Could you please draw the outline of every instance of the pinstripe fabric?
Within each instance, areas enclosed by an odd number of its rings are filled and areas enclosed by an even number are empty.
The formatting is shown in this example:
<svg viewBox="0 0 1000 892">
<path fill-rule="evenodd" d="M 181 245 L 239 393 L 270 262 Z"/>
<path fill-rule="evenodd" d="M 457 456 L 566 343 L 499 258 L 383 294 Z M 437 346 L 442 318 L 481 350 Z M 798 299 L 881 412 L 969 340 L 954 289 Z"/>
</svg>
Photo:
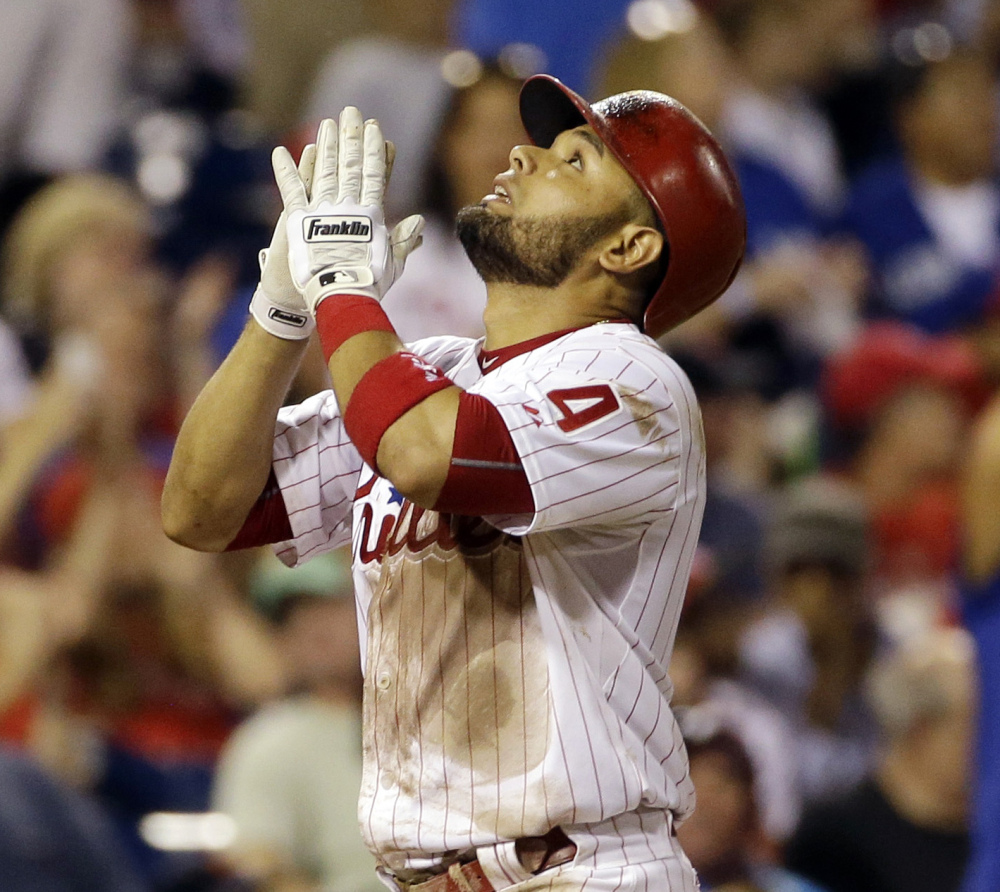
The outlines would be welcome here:
<svg viewBox="0 0 1000 892">
<path fill-rule="evenodd" d="M 590 865 L 578 858 L 574 870 L 590 871 L 583 885 L 564 888 L 690 890 L 694 883 L 672 836 L 666 851 L 621 844 L 622 864 L 611 841 L 648 835 L 635 813 L 685 816 L 694 801 L 684 749 L 668 703 L 672 688 L 666 671 L 704 505 L 704 453 L 700 417 L 687 379 L 666 355 L 632 326 L 612 323 L 575 331 L 480 373 L 475 342 L 449 338 L 420 342 L 411 348 L 447 371 L 457 384 L 491 400 L 505 418 L 532 488 L 536 511 L 531 517 L 457 518 L 414 507 L 365 467 L 346 439 L 332 395 L 281 414 L 275 443 L 275 469 L 296 538 L 277 550 L 292 563 L 344 541 L 350 509 L 365 679 L 365 764 L 359 815 L 366 840 L 385 868 L 401 875 L 432 867 L 446 854 L 565 826 L 605 822 Z"/>
</svg>

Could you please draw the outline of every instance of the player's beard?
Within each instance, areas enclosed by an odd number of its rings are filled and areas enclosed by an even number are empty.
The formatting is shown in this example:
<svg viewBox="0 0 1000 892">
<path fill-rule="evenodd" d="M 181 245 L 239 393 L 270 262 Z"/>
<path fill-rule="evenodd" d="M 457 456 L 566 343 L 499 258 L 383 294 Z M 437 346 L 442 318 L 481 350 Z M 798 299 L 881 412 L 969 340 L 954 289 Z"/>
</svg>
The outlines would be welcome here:
<svg viewBox="0 0 1000 892">
<path fill-rule="evenodd" d="M 583 257 L 596 243 L 627 221 L 626 211 L 599 216 L 559 220 L 544 218 L 514 218 L 493 213 L 480 204 L 463 208 L 458 215 L 456 223 L 457 234 L 469 258 L 486 284 L 501 283 L 554 288 L 562 283 Z"/>
</svg>

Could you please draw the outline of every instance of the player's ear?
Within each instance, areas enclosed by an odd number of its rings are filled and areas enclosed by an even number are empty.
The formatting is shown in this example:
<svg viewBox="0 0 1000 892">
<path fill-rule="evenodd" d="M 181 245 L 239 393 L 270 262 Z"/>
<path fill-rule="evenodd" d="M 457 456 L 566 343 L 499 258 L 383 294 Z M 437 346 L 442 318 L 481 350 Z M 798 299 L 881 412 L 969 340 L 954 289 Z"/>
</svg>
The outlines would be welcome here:
<svg viewBox="0 0 1000 892">
<path fill-rule="evenodd" d="M 599 258 L 602 268 L 611 273 L 621 276 L 629 276 L 657 263 L 661 256 L 664 246 L 663 235 L 656 228 L 635 223 L 627 223 L 618 232 L 615 238 L 607 243 Z"/>
</svg>

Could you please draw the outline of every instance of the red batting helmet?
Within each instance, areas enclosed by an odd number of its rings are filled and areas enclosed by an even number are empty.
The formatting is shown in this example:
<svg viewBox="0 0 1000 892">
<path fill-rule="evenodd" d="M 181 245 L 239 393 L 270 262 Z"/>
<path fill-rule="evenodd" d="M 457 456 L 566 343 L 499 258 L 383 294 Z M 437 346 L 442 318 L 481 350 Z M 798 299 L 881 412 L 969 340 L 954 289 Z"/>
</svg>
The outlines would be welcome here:
<svg viewBox="0 0 1000 892">
<path fill-rule="evenodd" d="M 631 91 L 613 96 L 592 105 L 552 76 L 536 74 L 524 83 L 520 96 L 520 114 L 527 133 L 535 144 L 548 148 L 560 133 L 588 123 L 629 173 L 652 206 L 666 237 L 668 256 L 664 276 L 647 307 L 644 320 L 646 332 L 656 338 L 680 324 L 719 297 L 731 283 L 742 260 L 746 239 L 746 218 L 737 180 L 717 141 L 702 123 L 678 101 L 653 91 Z"/>
</svg>

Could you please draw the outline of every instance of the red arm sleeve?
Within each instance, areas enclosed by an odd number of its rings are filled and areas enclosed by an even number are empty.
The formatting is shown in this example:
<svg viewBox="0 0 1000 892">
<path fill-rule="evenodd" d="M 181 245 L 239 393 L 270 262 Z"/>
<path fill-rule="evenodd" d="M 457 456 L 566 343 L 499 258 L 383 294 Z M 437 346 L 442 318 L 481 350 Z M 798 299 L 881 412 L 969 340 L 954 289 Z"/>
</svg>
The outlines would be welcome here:
<svg viewBox="0 0 1000 892">
<path fill-rule="evenodd" d="M 448 475 L 434 508 L 440 512 L 476 516 L 495 514 L 527 514 L 535 512 L 529 484 L 509 432 L 499 411 L 484 397 L 463 392 L 460 399 L 452 457 Z"/>
<path fill-rule="evenodd" d="M 281 542 L 292 538 L 292 532 L 282 494 L 272 469 L 264 489 L 252 508 L 239 532 L 225 550 L 231 551 Z"/>
</svg>

